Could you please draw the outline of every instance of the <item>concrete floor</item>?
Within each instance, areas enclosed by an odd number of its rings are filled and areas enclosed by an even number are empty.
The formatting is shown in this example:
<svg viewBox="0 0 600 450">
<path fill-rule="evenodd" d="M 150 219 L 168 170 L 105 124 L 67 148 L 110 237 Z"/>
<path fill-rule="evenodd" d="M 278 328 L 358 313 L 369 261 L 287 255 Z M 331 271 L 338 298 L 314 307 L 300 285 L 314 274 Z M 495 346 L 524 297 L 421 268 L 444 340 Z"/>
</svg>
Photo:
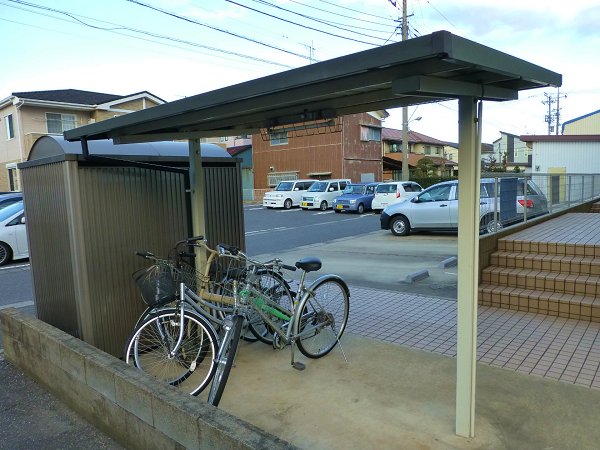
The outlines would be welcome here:
<svg viewBox="0 0 600 450">
<path fill-rule="evenodd" d="M 242 343 L 236 365 L 232 372 L 220 406 L 224 410 L 233 414 L 300 447 L 310 449 L 522 449 L 527 448 L 596 449 L 600 440 L 600 429 L 597 425 L 600 418 L 600 391 L 478 363 L 475 438 L 467 439 L 454 435 L 456 360 L 446 356 L 348 334 L 342 340 L 349 362 L 345 362 L 338 349 L 320 360 L 299 359 L 306 363 L 306 369 L 300 373 L 289 365 L 290 350 L 276 351 L 263 344 Z"/>
</svg>

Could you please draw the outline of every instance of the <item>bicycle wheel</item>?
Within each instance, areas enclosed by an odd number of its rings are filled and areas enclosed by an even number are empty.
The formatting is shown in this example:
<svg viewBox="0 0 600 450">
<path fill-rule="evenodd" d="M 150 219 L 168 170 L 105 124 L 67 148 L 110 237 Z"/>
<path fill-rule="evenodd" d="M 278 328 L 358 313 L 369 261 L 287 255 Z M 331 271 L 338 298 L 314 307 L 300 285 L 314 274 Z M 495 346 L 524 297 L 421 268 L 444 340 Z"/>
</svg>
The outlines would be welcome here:
<svg viewBox="0 0 600 450">
<path fill-rule="evenodd" d="M 267 300 L 267 304 L 275 304 L 287 311 L 291 311 L 293 298 L 289 285 L 281 275 L 275 272 L 267 271 L 259 271 L 254 285 L 257 290 L 265 294 Z M 248 316 L 248 329 L 256 338 L 268 345 L 272 345 L 274 329 L 268 324 L 255 312 L 251 312 Z M 271 315 L 271 319 L 280 326 L 284 325 L 284 320 Z"/>
<path fill-rule="evenodd" d="M 349 311 L 349 295 L 347 287 L 343 281 L 336 277 L 327 277 L 316 281 L 318 282 L 307 290 L 311 293 L 304 298 L 299 305 L 297 318 L 294 322 L 293 334 L 297 337 L 296 343 L 301 353 L 309 358 L 319 358 L 330 352 L 337 343 L 344 331 L 347 323 Z"/>
<path fill-rule="evenodd" d="M 124 359 L 126 363 L 131 364 L 159 380 L 174 386 L 191 395 L 197 395 L 205 388 L 212 378 L 215 368 L 214 362 L 218 349 L 218 341 L 215 331 L 206 319 L 199 315 L 190 311 L 185 311 L 183 319 L 183 338 L 180 346 L 174 357 L 169 354 L 176 345 L 180 334 L 181 322 L 180 310 L 169 308 L 150 315 L 136 328 L 128 340 L 125 349 Z"/>
<path fill-rule="evenodd" d="M 244 317 L 240 315 L 231 316 L 231 322 L 227 329 L 220 349 L 217 358 L 217 365 L 211 386 L 208 398 L 208 403 L 218 406 L 227 382 L 234 361 L 240 338 Z"/>
</svg>

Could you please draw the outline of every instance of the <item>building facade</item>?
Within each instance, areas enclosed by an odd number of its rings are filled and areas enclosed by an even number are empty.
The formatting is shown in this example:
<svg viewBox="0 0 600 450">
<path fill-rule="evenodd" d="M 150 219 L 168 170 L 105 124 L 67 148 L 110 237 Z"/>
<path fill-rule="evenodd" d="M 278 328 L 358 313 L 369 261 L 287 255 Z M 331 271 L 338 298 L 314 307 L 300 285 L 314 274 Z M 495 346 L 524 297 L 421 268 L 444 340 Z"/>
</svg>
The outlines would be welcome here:
<svg viewBox="0 0 600 450">
<path fill-rule="evenodd" d="M 382 147 L 381 140 L 382 120 L 389 115 L 384 111 L 372 112 L 345 116 L 329 121 L 327 125 L 319 124 L 307 124 L 264 130 L 260 134 L 252 136 L 252 153 L 254 173 L 254 189 L 268 189 L 275 186 L 280 181 L 284 180 L 310 178 L 319 179 L 350 178 L 353 182 L 368 181 L 380 181 L 382 177 Z"/>
<path fill-rule="evenodd" d="M 500 138 L 493 142 L 493 152 L 488 155 L 488 161 L 483 160 L 484 163 L 490 163 L 493 159 L 496 164 L 506 168 L 507 171 L 515 170 L 516 166 L 520 172 L 530 172 L 532 165 L 532 149 L 516 135 L 500 131 Z"/>
<path fill-rule="evenodd" d="M 596 135 L 600 134 L 600 110 L 598 110 L 564 122 L 562 126 L 562 134 L 567 135 Z"/>
<path fill-rule="evenodd" d="M 0 191 L 21 191 L 21 183 L 16 164 L 27 160 L 33 143 L 42 135 L 61 135 L 64 131 L 131 112 L 151 107 L 166 102 L 146 91 L 123 96 L 118 95 L 70 89 L 62 90 L 23 92 L 16 92 L 0 101 Z"/>
</svg>

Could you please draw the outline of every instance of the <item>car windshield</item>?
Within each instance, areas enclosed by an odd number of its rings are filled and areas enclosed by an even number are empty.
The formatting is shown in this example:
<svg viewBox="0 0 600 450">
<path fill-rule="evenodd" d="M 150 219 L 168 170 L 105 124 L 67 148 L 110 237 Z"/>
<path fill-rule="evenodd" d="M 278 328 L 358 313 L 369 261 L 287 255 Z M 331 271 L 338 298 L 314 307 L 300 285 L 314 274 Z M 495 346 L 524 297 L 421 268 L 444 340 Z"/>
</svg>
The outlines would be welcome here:
<svg viewBox="0 0 600 450">
<path fill-rule="evenodd" d="M 315 182 L 308 190 L 308 192 L 325 192 L 327 188 L 328 183 L 326 182 Z"/>
<path fill-rule="evenodd" d="M 23 210 L 23 203 L 24 202 L 20 201 L 16 203 L 14 203 L 1 209 L 0 210 L 0 222 L 4 221 L 10 217 L 18 213 Z"/>
<path fill-rule="evenodd" d="M 378 193 L 395 193 L 396 191 L 397 185 L 395 184 L 382 184 L 378 186 L 377 187 L 375 192 Z"/>
<path fill-rule="evenodd" d="M 292 182 L 286 181 L 288 182 L 280 182 L 277 186 L 275 190 L 276 191 L 291 191 L 293 187 L 294 183 Z"/>
<path fill-rule="evenodd" d="M 363 194 L 365 190 L 365 186 L 363 185 L 348 185 L 343 191 L 344 194 Z"/>
</svg>

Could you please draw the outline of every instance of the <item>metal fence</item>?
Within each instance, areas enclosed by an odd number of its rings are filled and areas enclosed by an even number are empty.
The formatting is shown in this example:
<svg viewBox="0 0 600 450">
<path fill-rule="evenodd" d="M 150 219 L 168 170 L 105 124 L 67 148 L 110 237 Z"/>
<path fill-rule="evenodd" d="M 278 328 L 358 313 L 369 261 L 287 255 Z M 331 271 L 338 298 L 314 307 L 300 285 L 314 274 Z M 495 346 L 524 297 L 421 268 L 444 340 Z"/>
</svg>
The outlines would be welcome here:
<svg viewBox="0 0 600 450">
<path fill-rule="evenodd" d="M 482 173 L 481 178 L 483 183 L 495 186 L 491 188 L 496 196 L 496 200 L 493 213 L 495 218 L 500 218 L 500 207 L 502 192 L 501 184 L 507 180 L 518 180 L 518 185 L 521 186 L 517 194 L 517 201 L 523 210 L 519 217 L 518 223 L 530 221 L 541 215 L 555 213 L 600 197 L 600 174 L 580 174 L 558 173 L 535 174 L 497 173 Z M 547 207 L 542 211 L 534 209 L 534 202 L 539 199 L 544 199 Z M 510 223 L 503 224 L 503 229 L 516 223 Z M 528 185 L 528 190 L 522 187 Z"/>
</svg>

